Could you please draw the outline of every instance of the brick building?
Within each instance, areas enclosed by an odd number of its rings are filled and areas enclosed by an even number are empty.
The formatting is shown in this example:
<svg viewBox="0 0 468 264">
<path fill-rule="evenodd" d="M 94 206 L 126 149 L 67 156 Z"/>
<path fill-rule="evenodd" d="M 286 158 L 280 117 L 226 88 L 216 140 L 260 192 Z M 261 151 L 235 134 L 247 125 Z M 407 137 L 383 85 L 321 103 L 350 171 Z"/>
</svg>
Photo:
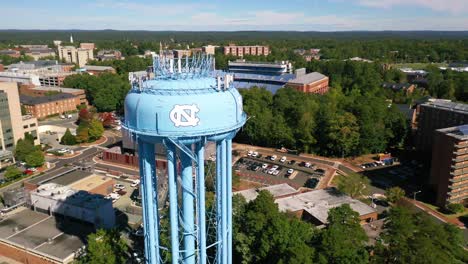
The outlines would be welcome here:
<svg viewBox="0 0 468 264">
<path fill-rule="evenodd" d="M 81 68 L 91 75 L 99 75 L 103 73 L 116 73 L 116 71 L 113 67 L 107 66 L 101 66 L 89 65 L 85 65 L 85 66 Z"/>
<path fill-rule="evenodd" d="M 22 55 L 21 54 L 19 50 L 5 49 L 7 50 L 0 50 L 0 55 L 4 55 L 9 56 L 13 58 L 18 58 Z"/>
<path fill-rule="evenodd" d="M 434 188 L 436 192 L 436 204 L 442 207 L 451 203 L 467 203 L 468 193 L 468 125 L 452 127 L 436 130 L 434 134 L 433 143 L 432 161 L 430 179 L 430 183 Z"/>
<path fill-rule="evenodd" d="M 32 115 L 37 118 L 44 118 L 51 115 L 56 115 L 64 113 L 70 111 L 75 111 L 77 106 L 81 104 L 80 98 L 72 94 L 62 93 L 53 95 L 38 97 L 29 96 L 25 95 L 21 95 L 20 98 L 21 104 L 25 107 L 26 111 Z"/>
<path fill-rule="evenodd" d="M 417 128 L 414 140 L 416 149 L 425 155 L 429 157 L 433 146 L 433 138 L 435 130 L 450 127 L 461 125 L 468 124 L 468 106 L 467 104 L 451 102 L 450 100 L 430 99 L 429 101 L 418 106 L 417 113 Z"/>
<path fill-rule="evenodd" d="M 37 97 L 50 95 L 56 93 L 62 93 L 71 94 L 78 97 L 80 100 L 80 104 L 82 104 L 87 105 L 88 103 L 84 89 L 69 88 L 53 86 L 38 86 L 22 84 L 23 85 L 19 85 L 19 91 L 21 95 L 25 95 L 30 96 Z"/>
<path fill-rule="evenodd" d="M 235 56 L 242 57 L 245 55 L 255 55 L 259 56 L 262 55 L 266 56 L 270 54 L 270 50 L 268 46 L 261 46 L 257 45 L 253 46 L 237 46 L 233 44 L 228 45 L 230 46 L 225 46 L 224 49 L 224 55 L 231 55 Z"/>
<path fill-rule="evenodd" d="M 329 88 L 329 78 L 326 76 L 317 72 L 301 75 L 289 81 L 286 85 L 304 93 L 309 93 L 324 94 L 328 92 Z"/>
</svg>

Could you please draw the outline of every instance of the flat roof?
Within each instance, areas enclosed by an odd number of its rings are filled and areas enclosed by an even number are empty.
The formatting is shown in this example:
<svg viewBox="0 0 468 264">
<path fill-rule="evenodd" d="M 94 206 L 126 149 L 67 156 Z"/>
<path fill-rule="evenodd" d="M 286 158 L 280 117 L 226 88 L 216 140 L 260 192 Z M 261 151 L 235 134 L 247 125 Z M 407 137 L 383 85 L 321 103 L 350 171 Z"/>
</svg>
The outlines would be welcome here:
<svg viewBox="0 0 468 264">
<path fill-rule="evenodd" d="M 62 185 L 68 185 L 92 175 L 92 173 L 85 171 L 79 170 L 75 170 L 72 168 L 62 168 L 63 171 L 54 175 L 47 174 L 39 176 L 33 178 L 28 180 L 27 182 L 38 185 L 46 183 L 54 183 Z"/>
<path fill-rule="evenodd" d="M 112 178 L 110 177 L 99 175 L 93 174 L 70 185 L 69 186 L 74 189 L 88 191 L 97 187 L 104 183 L 111 181 L 112 181 Z"/>
<path fill-rule="evenodd" d="M 423 104 L 422 105 L 422 106 L 435 108 L 442 109 L 449 111 L 453 111 L 468 114 L 468 104 L 452 102 L 450 100 L 434 99 L 429 99 L 429 101 Z"/>
<path fill-rule="evenodd" d="M 30 89 L 33 89 L 31 90 L 44 91 L 58 91 L 64 93 L 70 93 L 83 92 L 84 94 L 85 90 L 83 89 L 71 88 L 52 86 L 38 86 Z"/>
<path fill-rule="evenodd" d="M 311 191 L 299 194 L 284 198 L 276 199 L 275 203 L 277 203 L 280 211 L 291 211 L 293 212 L 302 210 L 306 211 L 315 218 L 324 224 L 327 224 L 328 210 L 348 203 L 352 209 L 357 212 L 361 216 L 377 212 L 371 207 L 358 200 L 353 199 L 346 195 L 341 193 L 332 187 L 328 189 L 324 189 Z"/>
<path fill-rule="evenodd" d="M 89 65 L 85 65 L 85 66 L 81 68 L 88 70 L 103 71 L 110 70 L 114 70 L 114 68 L 109 66 L 103 66 Z"/>
<path fill-rule="evenodd" d="M 306 84 L 308 84 L 319 81 L 328 77 L 318 72 L 313 72 L 303 75 L 299 76 L 293 79 L 289 80 L 289 83 Z"/>
<path fill-rule="evenodd" d="M 4 218 L 0 223 L 0 238 L 7 243 L 15 244 L 29 251 L 33 251 L 38 254 L 57 259 L 61 261 L 70 257 L 79 249 L 85 245 L 87 235 L 94 231 L 93 225 L 79 222 L 67 218 L 67 219 L 57 216 L 50 216 L 46 214 L 34 211 L 24 208 L 20 208 L 17 212 Z"/>
<path fill-rule="evenodd" d="M 258 192 L 262 190 L 266 190 L 270 192 L 273 196 L 274 198 L 281 197 L 298 193 L 297 190 L 285 183 L 281 184 L 273 185 L 270 186 L 259 188 L 258 189 L 254 188 L 236 192 L 233 193 L 235 194 L 239 194 L 243 196 L 246 200 L 246 201 L 250 201 L 254 200 L 258 196 Z"/>
<path fill-rule="evenodd" d="M 46 103 L 58 101 L 75 98 L 75 95 L 74 95 L 67 93 L 61 93 L 57 94 L 48 96 L 42 96 L 36 97 L 24 95 L 20 95 L 20 101 L 22 104 L 31 105 L 43 104 Z"/>
<path fill-rule="evenodd" d="M 438 132 L 443 133 L 459 140 L 468 140 L 468 124 L 466 124 L 464 125 L 456 126 L 452 127 L 444 128 L 436 130 Z"/>
</svg>

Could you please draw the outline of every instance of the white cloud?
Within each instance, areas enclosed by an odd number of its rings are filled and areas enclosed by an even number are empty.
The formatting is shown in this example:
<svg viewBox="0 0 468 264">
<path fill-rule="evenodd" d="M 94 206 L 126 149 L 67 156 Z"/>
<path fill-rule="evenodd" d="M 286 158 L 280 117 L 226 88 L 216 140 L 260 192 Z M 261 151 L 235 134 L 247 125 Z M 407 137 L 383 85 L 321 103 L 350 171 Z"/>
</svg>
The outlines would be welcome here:
<svg viewBox="0 0 468 264">
<path fill-rule="evenodd" d="M 390 8 L 394 6 L 418 6 L 427 8 L 431 9 L 435 11 L 448 12 L 455 14 L 462 14 L 468 12 L 468 4 L 467 0 L 357 0 L 360 5 L 371 7 L 384 8 Z"/>
</svg>

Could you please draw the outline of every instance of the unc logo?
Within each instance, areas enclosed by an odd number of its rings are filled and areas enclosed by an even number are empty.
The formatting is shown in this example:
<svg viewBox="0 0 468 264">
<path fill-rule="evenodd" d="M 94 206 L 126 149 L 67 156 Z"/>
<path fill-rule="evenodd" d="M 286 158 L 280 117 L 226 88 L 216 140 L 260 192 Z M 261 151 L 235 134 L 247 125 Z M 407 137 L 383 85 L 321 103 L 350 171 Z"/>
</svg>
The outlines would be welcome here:
<svg viewBox="0 0 468 264">
<path fill-rule="evenodd" d="M 173 123 L 177 127 L 197 126 L 200 120 L 199 119 L 196 115 L 197 112 L 199 112 L 198 106 L 194 104 L 192 105 L 175 105 L 171 112 L 170 113 L 170 118 Z"/>
</svg>

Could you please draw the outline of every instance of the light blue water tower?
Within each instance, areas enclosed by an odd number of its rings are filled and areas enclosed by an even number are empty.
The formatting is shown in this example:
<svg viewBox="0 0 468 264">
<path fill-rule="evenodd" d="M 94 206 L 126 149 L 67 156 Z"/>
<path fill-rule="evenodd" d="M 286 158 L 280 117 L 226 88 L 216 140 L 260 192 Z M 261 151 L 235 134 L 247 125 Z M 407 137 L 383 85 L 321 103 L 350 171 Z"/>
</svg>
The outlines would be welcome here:
<svg viewBox="0 0 468 264">
<path fill-rule="evenodd" d="M 162 56 L 153 57 L 154 78 L 135 78 L 132 82 L 132 88 L 125 100 L 125 120 L 123 126 L 137 143 L 140 164 L 141 187 L 145 241 L 145 255 L 146 263 L 162 263 L 161 254 L 163 250 L 171 251 L 171 263 L 203 263 L 232 264 L 232 139 L 246 121 L 246 116 L 243 111 L 242 98 L 238 91 L 230 86 L 233 76 L 216 74 L 214 70 L 214 59 L 209 56 L 198 55 L 191 58 L 170 59 Z M 170 246 L 166 247 L 160 244 L 160 214 L 158 210 L 158 181 L 167 179 L 156 173 L 155 152 L 155 144 L 163 144 L 167 151 L 167 165 L 169 197 Z M 207 217 L 205 205 L 205 175 L 204 160 L 205 144 L 210 141 L 216 143 L 215 215 Z M 213 258 L 208 258 L 206 251 L 216 249 Z M 215 233 L 215 239 L 207 239 L 208 234 Z M 207 229 L 207 223 L 212 228 Z"/>
</svg>

